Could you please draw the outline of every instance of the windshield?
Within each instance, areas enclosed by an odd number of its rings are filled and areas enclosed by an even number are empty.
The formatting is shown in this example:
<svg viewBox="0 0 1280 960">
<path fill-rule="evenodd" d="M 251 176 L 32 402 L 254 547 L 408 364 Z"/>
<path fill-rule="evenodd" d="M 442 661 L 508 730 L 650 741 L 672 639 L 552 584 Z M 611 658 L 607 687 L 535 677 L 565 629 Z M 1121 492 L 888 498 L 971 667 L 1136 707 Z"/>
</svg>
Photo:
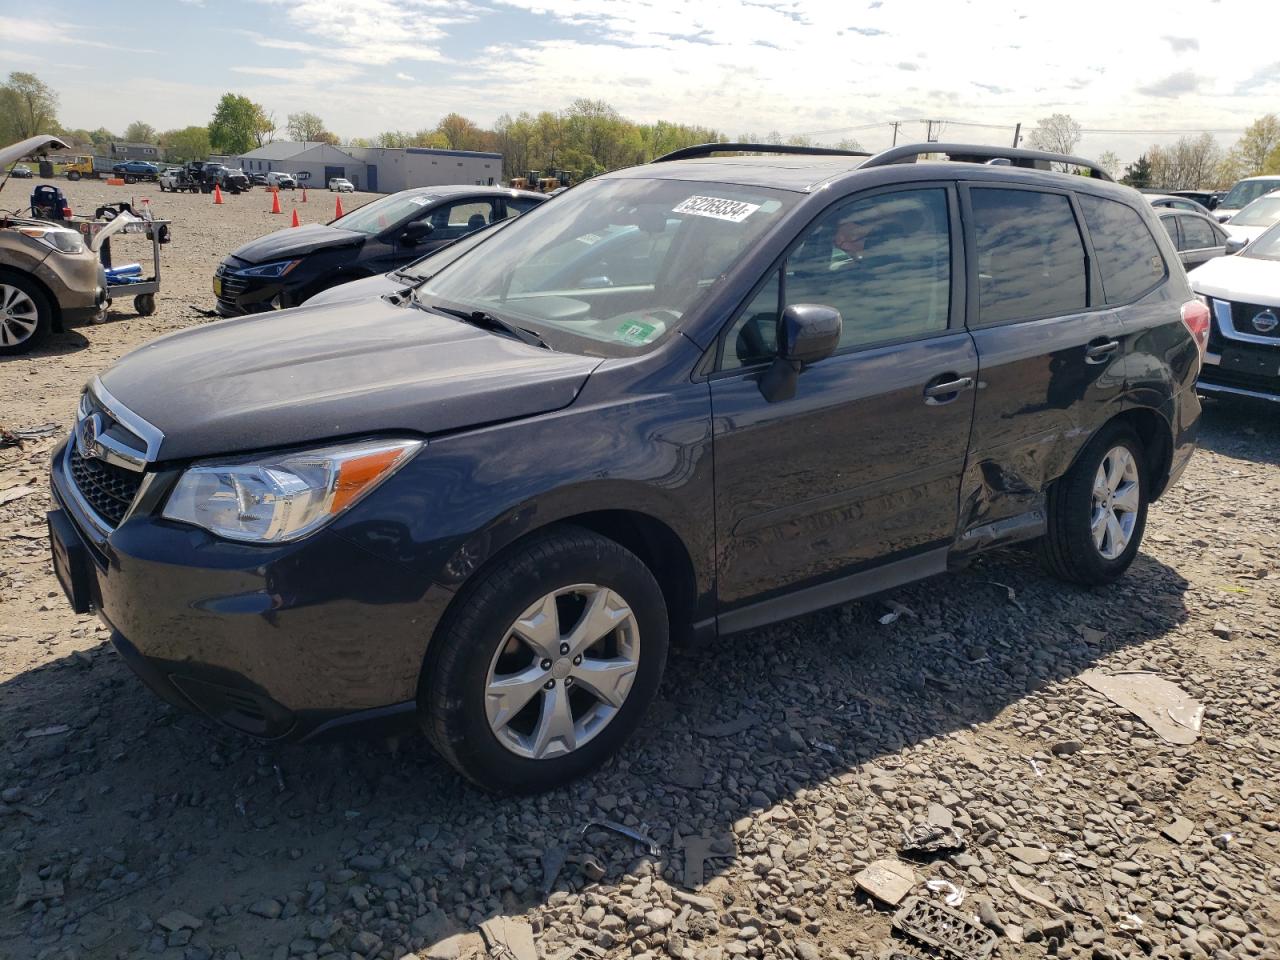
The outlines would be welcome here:
<svg viewBox="0 0 1280 960">
<path fill-rule="evenodd" d="M 418 291 L 418 300 L 488 312 L 541 334 L 552 346 L 601 356 L 628 356 L 646 352 L 679 326 L 680 320 L 704 300 L 735 262 L 796 202 L 796 195 L 761 187 L 665 180 L 601 179 L 581 184 L 549 204 L 518 218 L 486 242 L 483 254 L 461 258 Z"/>
<path fill-rule="evenodd" d="M 1269 178 L 1271 179 L 1238 181 L 1220 203 L 1219 207 L 1225 209 L 1241 209 L 1253 201 L 1272 191 L 1280 189 L 1280 178 Z"/>
<path fill-rule="evenodd" d="M 1234 226 L 1268 226 L 1280 219 L 1280 196 L 1266 196 L 1251 203 L 1232 218 L 1229 223 Z"/>
<path fill-rule="evenodd" d="M 446 266 L 480 243 L 488 239 L 495 233 L 514 221 L 509 219 L 494 224 L 490 227 L 473 232 L 399 269 L 395 274 L 410 280 L 421 280 L 437 273 Z"/>
<path fill-rule="evenodd" d="M 1245 257 L 1274 260 L 1280 260 L 1280 221 L 1271 227 L 1251 242 L 1239 255 Z"/>
<path fill-rule="evenodd" d="M 398 194 L 381 198 L 359 207 L 342 217 L 332 222 L 332 226 L 372 235 L 393 227 L 414 215 L 425 212 L 424 208 L 439 198 L 433 194 Z M 333 180 L 335 184 L 346 184 L 345 180 Z"/>
</svg>

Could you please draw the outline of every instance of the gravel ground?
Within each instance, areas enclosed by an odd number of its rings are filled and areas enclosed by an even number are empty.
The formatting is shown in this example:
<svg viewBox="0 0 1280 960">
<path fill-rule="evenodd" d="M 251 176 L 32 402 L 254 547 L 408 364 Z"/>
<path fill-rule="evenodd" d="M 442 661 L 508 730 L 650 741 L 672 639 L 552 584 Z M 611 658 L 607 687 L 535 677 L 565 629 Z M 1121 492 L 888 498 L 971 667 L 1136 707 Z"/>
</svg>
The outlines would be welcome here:
<svg viewBox="0 0 1280 960">
<path fill-rule="evenodd" d="M 875 957 L 889 940 L 894 909 L 862 892 L 853 878 L 870 862 L 900 855 L 904 830 L 927 824 L 958 830 L 965 848 L 907 861 L 919 896 L 941 903 L 922 883 L 941 878 L 964 891 L 959 911 L 997 936 L 997 957 L 1280 957 L 1280 523 L 1280 421 L 1271 409 L 1207 403 L 1201 448 L 1182 482 L 1152 511 L 1144 551 L 1122 583 L 1092 592 L 1050 581 L 1023 551 L 991 555 L 960 574 L 674 655 L 660 697 L 640 735 L 597 776 L 541 797 L 517 800 L 481 795 L 460 782 L 419 738 L 300 747 L 262 745 L 175 712 L 152 696 L 116 658 L 99 623 L 69 612 L 48 564 L 44 518 L 49 437 L 0 454 L 0 957 L 330 958 L 469 957 L 486 949 L 507 959 L 625 957 Z M 175 220 L 157 315 L 113 314 L 109 323 L 65 332 L 36 354 L 0 362 L 0 421 L 11 430 L 68 423 L 83 379 L 155 335 L 208 320 L 211 269 L 234 246 L 281 223 L 260 188 L 215 208 L 205 196 L 150 194 L 157 213 Z M 1176 746 L 1078 680 L 1087 669 L 1153 671 L 1205 704 L 1200 739 Z M 81 183 L 64 188 L 77 210 L 140 190 Z M 334 198 L 323 190 L 298 209 L 307 222 L 329 218 Z M 601 827 L 582 828 L 603 818 L 645 832 L 654 850 Z"/>
</svg>

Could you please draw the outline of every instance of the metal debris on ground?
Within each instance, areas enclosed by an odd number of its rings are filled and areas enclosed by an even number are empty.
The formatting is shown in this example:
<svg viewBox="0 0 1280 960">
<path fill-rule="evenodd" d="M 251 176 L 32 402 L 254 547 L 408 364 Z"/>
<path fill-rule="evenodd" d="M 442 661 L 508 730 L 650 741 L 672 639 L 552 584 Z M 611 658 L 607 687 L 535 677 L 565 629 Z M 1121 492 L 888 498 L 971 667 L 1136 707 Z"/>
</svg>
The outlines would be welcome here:
<svg viewBox="0 0 1280 960">
<path fill-rule="evenodd" d="M 943 895 L 944 904 L 951 907 L 958 907 L 963 903 L 965 896 L 964 890 L 944 879 L 931 879 L 925 882 L 925 886 L 930 892 Z"/>
<path fill-rule="evenodd" d="M 1092 668 L 1080 674 L 1080 681 L 1138 717 L 1167 742 L 1180 745 L 1190 745 L 1198 739 L 1205 708 L 1175 684 L 1150 673 L 1136 672 L 1109 675 Z"/>
<path fill-rule="evenodd" d="M 600 819 L 591 819 L 584 824 L 579 833 L 579 837 L 584 836 L 593 827 L 603 828 L 627 837 L 645 846 L 649 854 L 656 857 L 662 854 L 661 848 L 651 837 L 640 831 L 626 826 L 613 821 Z"/>
<path fill-rule="evenodd" d="M 902 905 L 893 918 L 893 926 L 909 938 L 929 946 L 953 960 L 981 960 L 991 954 L 998 941 L 995 933 L 971 921 L 961 913 L 918 897 L 913 897 Z"/>
<path fill-rule="evenodd" d="M 1014 892 L 1024 899 L 1050 910 L 1057 914 L 1065 913 L 1056 903 L 1034 892 L 1020 884 L 1013 876 L 1009 876 L 1008 881 Z"/>
<path fill-rule="evenodd" d="M 0 448 L 14 446 L 22 450 L 24 441 L 38 439 L 50 436 L 58 432 L 60 426 L 55 423 L 47 423 L 35 427 L 12 430 L 0 426 Z"/>
<path fill-rule="evenodd" d="M 1143 929 L 1144 924 L 1141 918 L 1134 914 L 1129 913 L 1125 915 L 1117 924 L 1117 929 L 1126 932 L 1137 932 Z"/>
<path fill-rule="evenodd" d="M 985 583 L 999 587 L 1006 591 L 1007 600 L 1025 615 L 1027 612 L 1026 608 L 1018 601 L 1016 592 L 1014 588 L 1005 584 L 996 581 L 988 580 L 979 580 L 978 582 Z"/>
<path fill-rule="evenodd" d="M 904 830 L 902 843 L 900 848 L 901 852 L 917 856 L 948 852 L 964 851 L 966 844 L 963 833 L 958 827 L 943 827 L 931 824 L 921 824 Z"/>
<path fill-rule="evenodd" d="M 909 865 L 893 859 L 882 859 L 871 863 L 854 877 L 855 884 L 869 895 L 894 907 L 917 885 L 915 870 Z"/>
</svg>

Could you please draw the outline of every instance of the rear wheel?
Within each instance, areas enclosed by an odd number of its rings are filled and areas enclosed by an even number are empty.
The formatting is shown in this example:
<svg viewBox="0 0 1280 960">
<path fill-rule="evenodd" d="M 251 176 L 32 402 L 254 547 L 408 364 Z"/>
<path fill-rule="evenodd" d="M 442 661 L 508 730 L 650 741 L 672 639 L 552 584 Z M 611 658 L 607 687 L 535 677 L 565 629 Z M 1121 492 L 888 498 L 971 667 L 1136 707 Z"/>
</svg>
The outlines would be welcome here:
<svg viewBox="0 0 1280 960">
<path fill-rule="evenodd" d="M 68 181 L 77 181 L 81 179 L 81 174 L 77 171 L 72 171 L 67 174 Z"/>
<path fill-rule="evenodd" d="M 141 316 L 149 316 L 155 313 L 156 307 L 156 302 L 154 294 L 143 294 L 134 298 L 134 304 L 137 314 Z"/>
<path fill-rule="evenodd" d="M 52 325 L 52 307 L 43 292 L 32 280 L 18 273 L 0 272 L 0 355 L 16 355 L 30 350 L 46 337 Z"/>
<path fill-rule="evenodd" d="M 1123 574 L 1136 556 L 1144 532 L 1148 503 L 1146 470 L 1142 444 L 1133 430 L 1123 423 L 1113 423 L 1103 428 L 1084 449 L 1073 468 L 1051 488 L 1047 498 L 1048 530 L 1040 545 L 1040 556 L 1051 573 L 1065 580 L 1090 585 L 1107 584 Z"/>
<path fill-rule="evenodd" d="M 481 573 L 458 600 L 433 641 L 419 692 L 420 714 L 426 733 L 442 756 L 466 777 L 488 790 L 523 793 L 552 789 L 595 768 L 612 755 L 635 729 L 656 692 L 665 663 L 668 640 L 667 612 L 662 592 L 650 571 L 637 557 L 615 542 L 579 527 L 561 527 L 536 536 Z"/>
</svg>

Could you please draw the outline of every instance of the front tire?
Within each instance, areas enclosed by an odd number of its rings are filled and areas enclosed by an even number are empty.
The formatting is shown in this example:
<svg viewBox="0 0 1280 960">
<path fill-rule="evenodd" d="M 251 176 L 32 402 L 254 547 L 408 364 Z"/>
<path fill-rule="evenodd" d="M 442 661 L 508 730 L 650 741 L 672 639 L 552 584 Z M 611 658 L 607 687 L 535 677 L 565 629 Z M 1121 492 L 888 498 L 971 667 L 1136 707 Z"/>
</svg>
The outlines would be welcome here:
<svg viewBox="0 0 1280 960">
<path fill-rule="evenodd" d="M 617 751 L 639 723 L 658 689 L 668 648 L 668 615 L 661 588 L 642 561 L 619 544 L 583 528 L 564 526 L 539 533 L 478 574 L 457 599 L 431 644 L 419 690 L 419 714 L 425 732 L 439 753 L 462 774 L 486 790 L 527 794 L 557 787 L 596 768 Z"/>
<path fill-rule="evenodd" d="M 1148 504 L 1148 482 L 1143 446 L 1135 432 L 1125 423 L 1112 423 L 1103 428 L 1086 446 L 1069 472 L 1051 486 L 1047 499 L 1047 532 L 1040 544 L 1040 556 L 1048 571 L 1061 579 L 1087 585 L 1101 585 L 1114 581 L 1126 571 L 1138 552 L 1144 531 Z"/>
<path fill-rule="evenodd" d="M 43 291 L 35 282 L 19 273 L 0 271 L 0 355 L 15 355 L 27 352 L 39 344 L 48 334 L 52 325 L 53 309 Z"/>
<path fill-rule="evenodd" d="M 77 181 L 81 179 L 81 174 L 77 171 L 72 171 L 67 174 L 68 180 L 73 182 Z"/>
</svg>

